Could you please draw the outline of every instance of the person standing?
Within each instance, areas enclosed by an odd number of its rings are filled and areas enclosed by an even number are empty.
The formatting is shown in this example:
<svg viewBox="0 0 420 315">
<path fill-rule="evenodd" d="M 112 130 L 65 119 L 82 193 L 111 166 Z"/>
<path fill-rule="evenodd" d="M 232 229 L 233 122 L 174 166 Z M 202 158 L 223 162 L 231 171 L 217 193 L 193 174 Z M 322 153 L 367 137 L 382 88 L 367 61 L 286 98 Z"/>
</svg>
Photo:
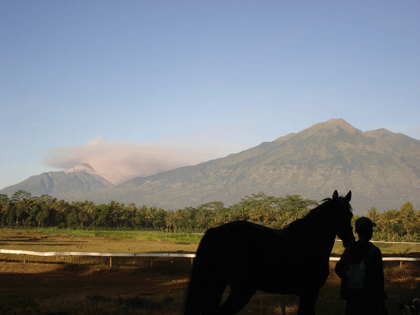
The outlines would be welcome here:
<svg viewBox="0 0 420 315">
<path fill-rule="evenodd" d="M 348 246 L 341 257 L 335 268 L 336 273 L 342 280 L 341 285 L 340 298 L 346 300 L 346 306 L 345 315 L 372 315 L 374 314 L 383 315 L 388 315 L 384 301 L 387 297 L 384 288 L 384 279 L 382 255 L 380 249 L 370 242 L 373 234 L 373 228 L 377 225 L 367 217 L 361 217 L 355 221 L 355 230 L 359 237 L 358 241 Z"/>
</svg>

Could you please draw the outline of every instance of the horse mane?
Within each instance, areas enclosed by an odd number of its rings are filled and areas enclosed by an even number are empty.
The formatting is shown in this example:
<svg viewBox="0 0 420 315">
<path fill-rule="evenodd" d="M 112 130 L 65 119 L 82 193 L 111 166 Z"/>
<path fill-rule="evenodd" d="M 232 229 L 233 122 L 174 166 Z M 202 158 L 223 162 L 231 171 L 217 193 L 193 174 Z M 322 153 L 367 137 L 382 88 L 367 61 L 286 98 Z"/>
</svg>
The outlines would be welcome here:
<svg viewBox="0 0 420 315">
<path fill-rule="evenodd" d="M 340 202 L 341 198 L 343 200 L 345 199 L 341 196 L 335 200 L 331 198 L 326 198 L 320 201 L 323 203 L 311 210 L 302 218 L 304 219 L 308 219 L 310 220 L 314 218 L 324 210 L 324 209 L 329 208 L 331 207 L 331 203 L 336 202 Z M 347 206 L 350 212 L 352 212 L 352 208 L 350 203 L 347 203 Z M 343 206 L 345 205 L 344 203 Z"/>
<path fill-rule="evenodd" d="M 330 203 L 336 202 L 340 202 L 340 199 L 344 200 L 344 199 L 341 195 L 338 200 L 335 200 L 331 198 L 326 198 L 320 201 L 323 203 L 312 209 L 303 217 L 295 220 L 286 225 L 284 228 L 289 228 L 293 229 L 303 224 L 307 224 L 314 220 L 318 220 L 320 218 L 320 214 L 328 215 L 331 211 L 324 211 L 324 209 L 327 209 L 332 208 Z M 353 212 L 352 211 L 352 208 L 350 204 L 350 203 L 347 204 L 349 211 Z"/>
</svg>

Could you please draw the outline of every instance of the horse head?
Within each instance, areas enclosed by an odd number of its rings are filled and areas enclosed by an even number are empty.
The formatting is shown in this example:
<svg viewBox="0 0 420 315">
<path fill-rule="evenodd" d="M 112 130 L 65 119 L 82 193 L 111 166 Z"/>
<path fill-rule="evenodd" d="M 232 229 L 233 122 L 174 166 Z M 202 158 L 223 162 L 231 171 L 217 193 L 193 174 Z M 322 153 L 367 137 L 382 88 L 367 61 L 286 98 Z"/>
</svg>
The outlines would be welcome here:
<svg viewBox="0 0 420 315">
<path fill-rule="evenodd" d="M 338 211 L 335 212 L 337 216 L 336 219 L 337 235 L 343 242 L 344 248 L 351 244 L 355 242 L 355 239 L 351 223 L 351 220 L 353 216 L 350 203 L 351 197 L 351 190 L 345 197 L 339 196 L 337 190 L 335 190 L 332 197 L 332 200 L 336 205 Z"/>
</svg>

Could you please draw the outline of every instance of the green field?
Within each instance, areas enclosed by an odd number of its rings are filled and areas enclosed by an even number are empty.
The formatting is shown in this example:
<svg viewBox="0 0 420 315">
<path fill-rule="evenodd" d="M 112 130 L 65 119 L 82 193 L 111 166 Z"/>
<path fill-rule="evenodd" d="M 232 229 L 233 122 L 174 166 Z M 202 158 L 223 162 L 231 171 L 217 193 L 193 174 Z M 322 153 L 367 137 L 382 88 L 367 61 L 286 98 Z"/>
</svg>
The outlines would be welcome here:
<svg viewBox="0 0 420 315">
<path fill-rule="evenodd" d="M 203 234 L 183 233 L 167 233 L 156 231 L 120 231 L 116 230 L 102 231 L 76 230 L 70 229 L 4 229 L 0 231 L 0 240 L 1 248 L 8 249 L 16 249 L 42 251 L 83 251 L 105 252 L 132 253 L 136 253 L 152 251 L 163 252 L 166 250 L 169 252 L 195 252 Z M 407 255 L 412 256 L 418 253 L 420 258 L 420 244 L 416 245 L 410 244 L 400 244 L 375 242 L 374 245 L 380 248 L 384 256 Z M 344 250 L 342 242 L 337 241 L 334 246 L 332 253 L 334 255 L 341 255 Z M 1 238 L 6 238 L 14 235 L 15 239 L 28 239 L 28 242 L 1 242 Z M 65 243 L 61 244 L 59 250 L 54 246 L 57 239 L 59 239 Z M 42 241 L 43 239 L 47 242 L 44 245 Z M 12 248 L 15 244 L 19 248 Z M 56 240 L 51 242 L 51 238 Z M 78 242 L 74 241 L 78 238 Z"/>
</svg>

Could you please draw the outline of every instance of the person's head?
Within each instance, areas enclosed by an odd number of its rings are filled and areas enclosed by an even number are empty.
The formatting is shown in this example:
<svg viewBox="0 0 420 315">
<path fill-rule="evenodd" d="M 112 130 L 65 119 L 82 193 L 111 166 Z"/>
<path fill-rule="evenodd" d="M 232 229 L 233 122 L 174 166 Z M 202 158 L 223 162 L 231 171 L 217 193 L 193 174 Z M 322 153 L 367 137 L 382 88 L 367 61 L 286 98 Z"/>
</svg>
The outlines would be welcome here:
<svg viewBox="0 0 420 315">
<path fill-rule="evenodd" d="M 357 219 L 355 223 L 355 230 L 357 234 L 358 234 L 360 239 L 367 240 L 367 241 L 371 239 L 372 237 L 373 231 L 373 227 L 377 226 L 376 225 L 376 224 L 366 217 L 362 217 L 358 219 Z"/>
</svg>

